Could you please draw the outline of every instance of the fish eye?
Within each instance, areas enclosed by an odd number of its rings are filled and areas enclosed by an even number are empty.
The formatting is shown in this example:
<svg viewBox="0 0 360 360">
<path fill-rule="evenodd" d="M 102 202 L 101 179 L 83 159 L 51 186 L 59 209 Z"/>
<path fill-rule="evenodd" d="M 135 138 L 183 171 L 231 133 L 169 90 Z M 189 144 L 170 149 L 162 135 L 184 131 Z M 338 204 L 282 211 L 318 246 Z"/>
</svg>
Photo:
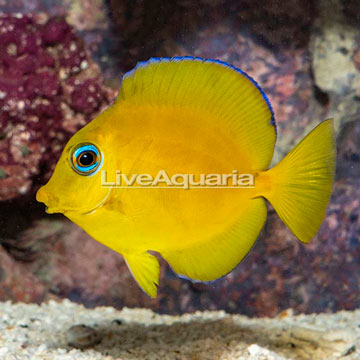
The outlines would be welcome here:
<svg viewBox="0 0 360 360">
<path fill-rule="evenodd" d="M 98 148 L 94 144 L 88 143 L 81 143 L 73 148 L 70 157 L 70 163 L 74 171 L 80 175 L 86 176 L 95 174 L 100 168 L 103 162 L 103 158 L 102 154 Z"/>
</svg>

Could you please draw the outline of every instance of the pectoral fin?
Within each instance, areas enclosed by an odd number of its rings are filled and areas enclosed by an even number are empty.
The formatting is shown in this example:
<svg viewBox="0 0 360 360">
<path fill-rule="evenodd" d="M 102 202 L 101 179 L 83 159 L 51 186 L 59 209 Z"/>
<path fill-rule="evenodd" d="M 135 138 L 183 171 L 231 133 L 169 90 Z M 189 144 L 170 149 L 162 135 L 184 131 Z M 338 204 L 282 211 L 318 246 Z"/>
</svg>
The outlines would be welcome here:
<svg viewBox="0 0 360 360">
<path fill-rule="evenodd" d="M 160 269 L 159 263 L 156 257 L 148 253 L 144 252 L 145 253 L 127 254 L 123 256 L 129 269 L 131 273 L 143 291 L 151 297 L 155 298 L 157 294 L 157 287 L 159 283 L 159 279 Z"/>
</svg>

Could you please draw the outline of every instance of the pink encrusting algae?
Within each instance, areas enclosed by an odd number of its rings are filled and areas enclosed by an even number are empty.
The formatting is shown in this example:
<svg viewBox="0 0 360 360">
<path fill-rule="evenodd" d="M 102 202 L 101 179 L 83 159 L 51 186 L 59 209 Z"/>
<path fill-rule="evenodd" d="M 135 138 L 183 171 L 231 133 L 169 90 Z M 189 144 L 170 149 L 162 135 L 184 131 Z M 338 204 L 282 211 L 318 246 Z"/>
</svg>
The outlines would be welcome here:
<svg viewBox="0 0 360 360">
<path fill-rule="evenodd" d="M 17 15 L 1 15 L 0 21 L 0 106 L 2 110 L 0 114 L 0 200 L 8 200 L 27 193 L 32 189 L 35 176 L 40 175 L 40 179 L 48 173 L 57 158 L 63 146 L 72 133 L 81 127 L 111 102 L 114 94 L 104 86 L 97 66 L 90 60 L 81 40 L 63 18 L 55 17 L 47 19 L 40 15 L 36 16 L 16 14 Z"/>
</svg>

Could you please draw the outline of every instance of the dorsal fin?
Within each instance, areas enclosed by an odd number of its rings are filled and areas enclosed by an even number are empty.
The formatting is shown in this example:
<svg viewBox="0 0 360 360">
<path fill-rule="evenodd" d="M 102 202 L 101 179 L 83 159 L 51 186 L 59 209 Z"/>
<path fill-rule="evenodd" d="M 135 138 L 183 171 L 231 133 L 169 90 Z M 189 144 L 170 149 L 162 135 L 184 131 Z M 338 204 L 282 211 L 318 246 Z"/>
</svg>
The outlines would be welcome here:
<svg viewBox="0 0 360 360">
<path fill-rule="evenodd" d="M 135 69 L 127 73 L 123 77 L 122 86 L 117 101 L 123 105 L 138 106 L 160 106 L 185 107 L 197 111 L 207 112 L 231 133 L 244 153 L 249 156 L 254 169 L 262 170 L 267 168 L 272 158 L 276 135 L 275 123 L 272 109 L 269 100 L 258 84 L 249 76 L 239 69 L 220 61 L 189 57 L 177 57 L 173 58 L 154 58 L 138 64 Z"/>
</svg>

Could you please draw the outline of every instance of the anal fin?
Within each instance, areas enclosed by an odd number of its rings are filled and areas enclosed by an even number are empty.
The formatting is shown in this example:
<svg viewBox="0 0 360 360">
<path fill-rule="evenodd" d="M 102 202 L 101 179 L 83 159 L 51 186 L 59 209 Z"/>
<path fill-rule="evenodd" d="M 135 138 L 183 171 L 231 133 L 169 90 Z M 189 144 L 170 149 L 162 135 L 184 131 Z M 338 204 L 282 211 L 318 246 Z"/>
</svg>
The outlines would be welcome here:
<svg viewBox="0 0 360 360">
<path fill-rule="evenodd" d="M 150 297 L 155 298 L 157 294 L 157 287 L 159 283 L 159 279 L 160 269 L 159 263 L 156 257 L 148 253 L 144 252 L 145 253 L 125 254 L 124 258 L 129 269 L 134 278 L 145 293 L 149 295 Z"/>
<path fill-rule="evenodd" d="M 232 225 L 221 233 L 202 241 L 194 241 L 194 245 L 186 248 L 167 252 L 162 251 L 161 254 L 179 276 L 196 281 L 207 282 L 217 279 L 229 273 L 238 265 L 251 249 L 255 242 L 266 220 L 267 212 L 264 198 L 249 199 L 243 206 L 243 210 L 234 221 Z"/>
</svg>

